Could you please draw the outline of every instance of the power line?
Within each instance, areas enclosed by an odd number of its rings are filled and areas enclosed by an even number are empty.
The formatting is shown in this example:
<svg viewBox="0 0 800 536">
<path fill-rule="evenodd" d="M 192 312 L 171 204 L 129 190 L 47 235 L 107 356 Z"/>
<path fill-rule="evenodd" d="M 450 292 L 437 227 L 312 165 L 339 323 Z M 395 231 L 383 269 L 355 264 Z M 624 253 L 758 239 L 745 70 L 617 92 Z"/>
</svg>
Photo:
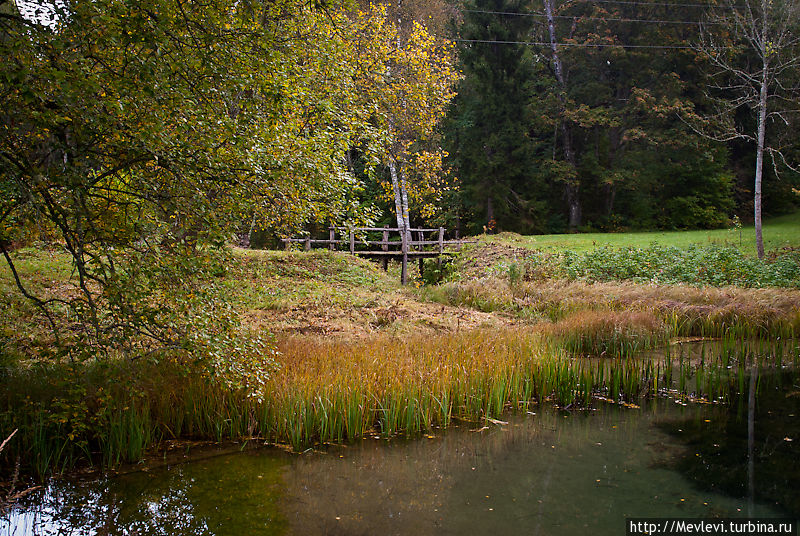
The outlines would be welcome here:
<svg viewBox="0 0 800 536">
<path fill-rule="evenodd" d="M 636 49 L 652 49 L 675 50 L 688 50 L 695 48 L 688 45 L 636 45 L 614 44 L 575 43 L 556 43 L 557 47 L 597 48 L 614 47 Z M 551 46 L 551 42 L 535 41 L 511 41 L 495 40 L 463 39 L 457 38 L 451 40 L 456 42 L 490 44 L 507 44 L 537 46 Z"/>
<path fill-rule="evenodd" d="M 711 9 L 716 9 L 745 8 L 748 6 L 734 4 L 728 5 L 714 5 L 691 3 L 648 2 L 628 0 L 572 0 L 573 2 L 580 3 L 606 3 L 627 5 L 644 6 L 671 7 L 691 7 Z"/>
<path fill-rule="evenodd" d="M 577 16 L 561 15 L 554 15 L 553 18 L 560 19 L 568 19 L 595 20 L 621 22 L 644 23 L 669 24 L 699 25 L 703 23 L 702 21 L 668 20 L 640 19 L 627 18 L 605 17 Z M 465 12 L 488 14 L 529 17 L 538 18 L 545 18 L 544 14 L 508 12 L 485 10 L 472 10 L 466 9 Z M 720 24 L 718 23 L 705 23 L 708 24 Z"/>
</svg>

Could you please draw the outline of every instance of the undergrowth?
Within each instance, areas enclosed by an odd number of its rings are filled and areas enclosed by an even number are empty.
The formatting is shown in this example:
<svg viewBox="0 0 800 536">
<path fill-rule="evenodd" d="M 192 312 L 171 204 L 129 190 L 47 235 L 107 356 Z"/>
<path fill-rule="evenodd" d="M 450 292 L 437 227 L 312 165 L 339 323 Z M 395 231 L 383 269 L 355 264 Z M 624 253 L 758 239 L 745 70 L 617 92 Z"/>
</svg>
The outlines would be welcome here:
<svg viewBox="0 0 800 536">
<path fill-rule="evenodd" d="M 757 288 L 773 287 L 800 288 L 800 251 L 792 249 L 774 252 L 766 261 L 746 255 L 734 246 L 710 245 L 706 246 L 692 245 L 685 248 L 653 244 L 647 247 L 599 248 L 580 253 L 569 251 L 550 253 L 532 250 L 511 249 L 512 257 L 501 258 L 478 276 L 506 276 L 531 281 L 540 281 L 554 279 L 580 280 L 590 282 L 627 281 L 665 285 L 683 284 L 697 286 Z M 480 246 L 475 250 L 465 252 L 466 256 L 481 255 Z"/>
</svg>

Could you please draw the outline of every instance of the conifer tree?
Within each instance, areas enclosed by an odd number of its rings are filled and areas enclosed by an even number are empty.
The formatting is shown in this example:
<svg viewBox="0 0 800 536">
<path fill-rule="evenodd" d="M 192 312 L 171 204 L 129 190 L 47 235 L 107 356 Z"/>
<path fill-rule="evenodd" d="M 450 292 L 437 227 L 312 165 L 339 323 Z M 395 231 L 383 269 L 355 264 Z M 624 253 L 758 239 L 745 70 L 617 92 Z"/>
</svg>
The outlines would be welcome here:
<svg viewBox="0 0 800 536">
<path fill-rule="evenodd" d="M 446 145 L 461 184 L 463 206 L 474 225 L 472 230 L 480 230 L 483 226 L 527 232 L 543 230 L 542 186 L 531 172 L 537 145 L 527 134 L 529 130 L 525 115 L 533 73 L 532 60 L 525 46 L 512 43 L 526 40 L 531 30 L 532 19 L 522 16 L 500 16 L 485 11 L 526 13 L 526 2 L 518 0 L 478 0 L 467 4 L 459 34 L 462 40 L 461 63 L 464 78 L 459 86 L 446 131 Z"/>
</svg>

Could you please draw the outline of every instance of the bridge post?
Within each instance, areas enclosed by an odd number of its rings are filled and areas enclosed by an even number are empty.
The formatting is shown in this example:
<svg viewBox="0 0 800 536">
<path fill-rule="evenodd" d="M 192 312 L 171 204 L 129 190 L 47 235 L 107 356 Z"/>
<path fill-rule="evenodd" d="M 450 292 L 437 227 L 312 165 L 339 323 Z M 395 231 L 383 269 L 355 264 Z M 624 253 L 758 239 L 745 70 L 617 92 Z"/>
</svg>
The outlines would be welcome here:
<svg viewBox="0 0 800 536">
<path fill-rule="evenodd" d="M 437 261 L 439 268 L 441 268 L 442 262 L 442 258 L 444 246 L 444 228 L 439 226 L 438 235 L 438 254 Z"/>
<path fill-rule="evenodd" d="M 349 239 L 350 251 L 351 255 L 354 255 L 355 253 L 354 231 L 352 228 L 351 228 L 349 232 Z"/>
<path fill-rule="evenodd" d="M 310 251 L 311 249 L 311 243 L 310 238 L 306 238 L 305 242 L 304 243 L 304 250 L 306 251 Z"/>
<path fill-rule="evenodd" d="M 417 235 L 419 243 L 416 249 L 421 252 L 424 250 L 424 246 L 420 243 L 424 242 L 424 231 L 418 231 Z M 422 278 L 424 274 L 424 257 L 420 254 L 418 261 L 420 278 Z"/>
<path fill-rule="evenodd" d="M 389 236 L 388 225 L 385 225 L 382 237 L 382 251 L 388 252 L 388 242 Z M 388 271 L 388 254 L 383 256 L 382 263 L 384 271 Z"/>
<path fill-rule="evenodd" d="M 408 252 L 408 234 L 407 229 L 405 226 L 400 229 L 401 233 L 401 246 L 402 252 L 401 275 L 401 284 L 405 285 L 407 282 L 407 274 Z"/>
<path fill-rule="evenodd" d="M 334 244 L 335 236 L 335 228 L 331 226 L 330 228 L 329 226 L 329 239 L 330 243 L 329 244 L 329 249 L 331 250 L 335 250 L 335 242 Z"/>
</svg>

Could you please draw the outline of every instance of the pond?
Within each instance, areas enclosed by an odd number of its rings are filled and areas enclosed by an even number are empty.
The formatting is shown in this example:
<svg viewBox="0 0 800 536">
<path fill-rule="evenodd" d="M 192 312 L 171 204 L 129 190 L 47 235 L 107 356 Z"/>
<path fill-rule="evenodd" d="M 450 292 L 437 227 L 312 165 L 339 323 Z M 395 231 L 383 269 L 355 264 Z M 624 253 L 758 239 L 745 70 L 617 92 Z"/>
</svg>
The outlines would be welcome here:
<svg viewBox="0 0 800 536">
<path fill-rule="evenodd" d="M 0 519 L 0 533 L 16 536 L 62 534 L 198 535 L 245 534 L 524 534 L 555 535 L 624 533 L 625 517 L 800 517 L 800 387 L 792 375 L 779 375 L 764 383 L 754 413 L 749 416 L 747 396 L 728 406 L 679 402 L 661 397 L 636 408 L 597 401 L 593 409 L 569 412 L 546 406 L 533 406 L 525 413 L 507 416 L 507 423 L 462 423 L 415 438 L 368 438 L 356 443 L 291 455 L 275 448 L 248 449 L 116 476 L 91 479 L 56 479 Z M 754 424 L 752 434 L 748 434 L 748 420 Z"/>
</svg>

